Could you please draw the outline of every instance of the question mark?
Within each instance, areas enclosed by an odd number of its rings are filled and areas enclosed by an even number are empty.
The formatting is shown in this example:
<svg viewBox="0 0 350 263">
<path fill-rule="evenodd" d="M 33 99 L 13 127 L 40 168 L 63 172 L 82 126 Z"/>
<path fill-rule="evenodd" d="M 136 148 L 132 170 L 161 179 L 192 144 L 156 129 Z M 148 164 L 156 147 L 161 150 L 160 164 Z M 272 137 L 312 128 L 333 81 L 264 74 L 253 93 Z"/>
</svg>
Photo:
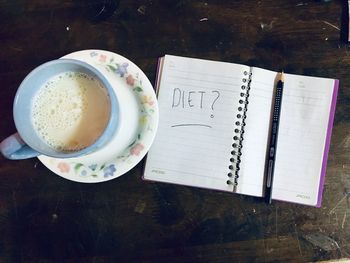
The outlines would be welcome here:
<svg viewBox="0 0 350 263">
<path fill-rule="evenodd" d="M 217 101 L 220 96 L 220 92 L 218 91 L 212 91 L 212 93 L 216 93 L 217 95 L 217 96 L 214 100 L 211 106 L 212 110 L 214 110 L 214 105 L 216 101 Z M 213 118 L 214 116 L 215 115 L 211 114 L 210 117 Z"/>
</svg>

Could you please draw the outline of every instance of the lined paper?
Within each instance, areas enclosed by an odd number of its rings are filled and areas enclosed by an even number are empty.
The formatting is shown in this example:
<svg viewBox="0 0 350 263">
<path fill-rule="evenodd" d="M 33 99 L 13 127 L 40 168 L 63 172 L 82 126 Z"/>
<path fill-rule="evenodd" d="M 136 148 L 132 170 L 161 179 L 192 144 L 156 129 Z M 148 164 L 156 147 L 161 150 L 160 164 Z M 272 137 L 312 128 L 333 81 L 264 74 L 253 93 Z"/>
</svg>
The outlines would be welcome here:
<svg viewBox="0 0 350 263">
<path fill-rule="evenodd" d="M 311 205 L 317 204 L 323 158 L 327 133 L 328 123 L 332 101 L 334 86 L 334 80 L 330 79 L 325 79 L 295 75 L 285 74 L 285 80 L 282 103 L 276 158 L 272 197 L 274 199 L 282 200 Z"/>
<path fill-rule="evenodd" d="M 252 68 L 252 80 L 250 85 L 249 98 L 249 102 L 246 115 L 246 124 L 244 131 L 240 176 L 238 182 L 238 193 L 257 196 L 264 196 L 264 181 L 265 165 L 271 115 L 271 105 L 276 75 L 276 72 L 257 68 Z"/>
<path fill-rule="evenodd" d="M 251 72 L 252 76 L 248 101 L 241 153 L 242 153 L 238 180 L 237 193 L 256 196 L 264 196 L 266 167 L 274 90 L 277 72 L 236 64 L 172 56 L 167 55 L 162 60 L 159 78 L 157 79 L 160 120 L 157 135 L 148 155 L 143 179 L 233 192 L 233 187 L 227 184 L 233 140 L 235 132 L 239 103 L 243 85 L 247 85 L 241 80 L 248 77 L 243 72 Z M 319 204 L 326 162 L 326 155 L 330 131 L 331 107 L 335 107 L 335 80 L 330 79 L 284 74 L 285 78 L 273 182 L 272 199 L 311 205 Z"/>
<path fill-rule="evenodd" d="M 233 187 L 226 183 L 229 170 L 230 161 L 234 131 L 241 85 L 244 71 L 249 71 L 249 67 L 236 64 L 178 57 L 166 55 L 164 59 L 162 69 L 158 95 L 160 119 L 157 135 L 148 155 L 144 175 L 145 179 L 227 191 L 232 191 Z"/>
</svg>

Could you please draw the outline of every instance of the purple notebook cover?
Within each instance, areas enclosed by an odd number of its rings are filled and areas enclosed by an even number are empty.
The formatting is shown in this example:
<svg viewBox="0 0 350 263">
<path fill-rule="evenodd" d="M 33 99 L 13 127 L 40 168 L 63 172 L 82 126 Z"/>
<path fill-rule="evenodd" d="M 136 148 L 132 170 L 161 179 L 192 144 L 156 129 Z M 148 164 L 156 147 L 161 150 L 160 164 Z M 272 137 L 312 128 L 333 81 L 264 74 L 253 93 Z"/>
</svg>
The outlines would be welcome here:
<svg viewBox="0 0 350 263">
<path fill-rule="evenodd" d="M 330 146 L 331 137 L 332 131 L 335 112 L 336 104 L 337 97 L 339 84 L 339 80 L 335 80 L 334 85 L 332 100 L 329 116 L 329 118 L 327 132 L 325 145 L 323 157 L 321 172 L 320 182 L 319 186 L 318 199 L 316 206 L 317 207 L 321 207 L 322 198 L 325 179 L 327 164 L 328 155 Z"/>
</svg>

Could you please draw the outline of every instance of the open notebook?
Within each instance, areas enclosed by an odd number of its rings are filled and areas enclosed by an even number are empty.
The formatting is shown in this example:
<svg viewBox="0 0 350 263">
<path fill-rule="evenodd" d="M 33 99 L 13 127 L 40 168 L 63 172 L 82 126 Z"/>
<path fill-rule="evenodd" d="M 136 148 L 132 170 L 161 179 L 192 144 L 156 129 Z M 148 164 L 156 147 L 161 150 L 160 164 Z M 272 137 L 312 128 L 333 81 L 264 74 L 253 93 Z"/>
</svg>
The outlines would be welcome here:
<svg viewBox="0 0 350 263">
<path fill-rule="evenodd" d="M 148 154 L 144 174 L 144 179 L 226 191 L 261 197 L 265 196 L 266 165 L 271 119 L 271 109 L 277 72 L 244 65 L 165 55 L 159 62 L 157 84 L 160 118 L 158 131 L 154 142 Z M 320 207 L 326 167 L 338 87 L 338 80 L 285 74 L 284 91 L 282 104 L 272 192 L 272 199 L 293 202 Z M 228 181 L 237 185 L 228 184 Z"/>
</svg>

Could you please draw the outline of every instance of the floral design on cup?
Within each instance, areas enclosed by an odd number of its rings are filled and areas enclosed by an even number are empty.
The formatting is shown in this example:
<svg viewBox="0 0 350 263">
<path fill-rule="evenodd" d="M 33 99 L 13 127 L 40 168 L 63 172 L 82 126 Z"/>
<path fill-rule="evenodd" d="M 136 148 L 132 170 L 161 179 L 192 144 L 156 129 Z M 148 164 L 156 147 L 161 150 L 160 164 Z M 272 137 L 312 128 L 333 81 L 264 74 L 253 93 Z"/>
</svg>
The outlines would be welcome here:
<svg viewBox="0 0 350 263">
<path fill-rule="evenodd" d="M 57 168 L 58 168 L 60 172 L 65 173 L 69 173 L 70 169 L 70 165 L 68 163 L 64 162 L 59 162 L 57 166 Z"/>
<path fill-rule="evenodd" d="M 152 106 L 155 102 L 153 100 L 152 96 L 149 96 L 145 95 L 141 97 L 141 99 L 142 103 L 147 104 L 150 106 Z"/>
<path fill-rule="evenodd" d="M 136 144 L 130 148 L 130 154 L 132 155 L 136 155 L 136 156 L 140 155 L 141 151 L 144 149 L 144 145 L 139 143 Z"/>
<path fill-rule="evenodd" d="M 102 66 L 109 72 L 122 79 L 126 84 L 135 94 L 140 106 L 139 130 L 133 141 L 126 149 L 123 154 L 117 157 L 119 163 L 131 163 L 131 160 L 141 158 L 139 157 L 146 149 L 144 142 L 144 138 L 149 132 L 153 132 L 153 123 L 154 113 L 156 113 L 156 103 L 153 98 L 148 92 L 144 90 L 142 80 L 138 73 L 133 73 L 129 71 L 129 63 L 125 62 L 116 62 L 112 54 L 95 50 L 88 53 L 93 63 Z M 109 178 L 116 176 L 118 167 L 115 162 L 109 162 L 102 164 L 95 164 L 85 165 L 82 163 L 78 163 L 59 161 L 55 166 L 59 172 L 68 174 L 74 170 L 74 174 L 80 177 Z"/>
<path fill-rule="evenodd" d="M 114 62 L 113 64 L 113 59 L 110 59 L 109 63 L 105 64 L 106 69 L 109 71 L 111 71 L 118 75 L 120 76 L 118 77 L 124 77 L 127 72 L 127 67 L 130 65 L 127 62 L 120 64 Z M 99 62 L 101 62 L 100 60 Z"/>
<path fill-rule="evenodd" d="M 105 165 L 107 164 L 97 165 L 99 164 L 94 164 L 87 166 L 81 163 L 76 163 L 75 162 L 74 167 L 75 174 L 84 177 L 88 175 L 89 175 L 93 177 L 97 177 L 99 173 L 103 173 L 103 176 L 106 177 L 113 177 L 117 169 L 115 165 L 116 164 Z"/>
<path fill-rule="evenodd" d="M 91 164 L 93 165 L 89 165 L 89 168 L 94 171 L 97 169 L 98 165 L 96 164 Z"/>
<path fill-rule="evenodd" d="M 138 74 L 134 75 L 128 72 L 128 68 L 129 64 L 125 62 L 126 63 L 118 63 L 114 61 L 113 57 L 109 59 L 109 62 L 107 58 L 106 63 L 102 63 L 106 70 L 117 74 L 121 77 L 125 79 L 126 84 L 132 89 L 134 93 L 136 93 L 139 100 L 140 105 L 141 105 L 139 122 L 141 130 L 131 145 L 129 145 L 127 152 L 128 154 L 119 157 L 125 159 L 131 156 L 131 149 L 138 144 L 143 145 L 139 142 L 142 140 L 142 133 L 141 131 L 145 129 L 149 131 L 153 130 L 152 129 L 151 122 L 153 116 L 151 115 L 155 112 L 154 107 L 155 102 L 153 100 L 151 96 L 145 93 L 142 87 L 142 81 L 139 77 Z M 137 157 L 143 149 L 144 151 L 144 147 L 138 151 Z"/>
<path fill-rule="evenodd" d="M 126 79 L 126 83 L 130 86 L 133 87 L 135 83 L 135 81 L 134 77 L 130 74 L 129 74 Z"/>
<path fill-rule="evenodd" d="M 103 54 L 100 54 L 99 58 L 99 62 L 103 62 L 102 63 L 106 62 L 107 58 L 107 56 Z"/>
<path fill-rule="evenodd" d="M 113 176 L 115 171 L 116 171 L 115 165 L 114 164 L 110 164 L 110 165 L 106 167 L 103 169 L 104 177 L 106 177 Z"/>
</svg>

